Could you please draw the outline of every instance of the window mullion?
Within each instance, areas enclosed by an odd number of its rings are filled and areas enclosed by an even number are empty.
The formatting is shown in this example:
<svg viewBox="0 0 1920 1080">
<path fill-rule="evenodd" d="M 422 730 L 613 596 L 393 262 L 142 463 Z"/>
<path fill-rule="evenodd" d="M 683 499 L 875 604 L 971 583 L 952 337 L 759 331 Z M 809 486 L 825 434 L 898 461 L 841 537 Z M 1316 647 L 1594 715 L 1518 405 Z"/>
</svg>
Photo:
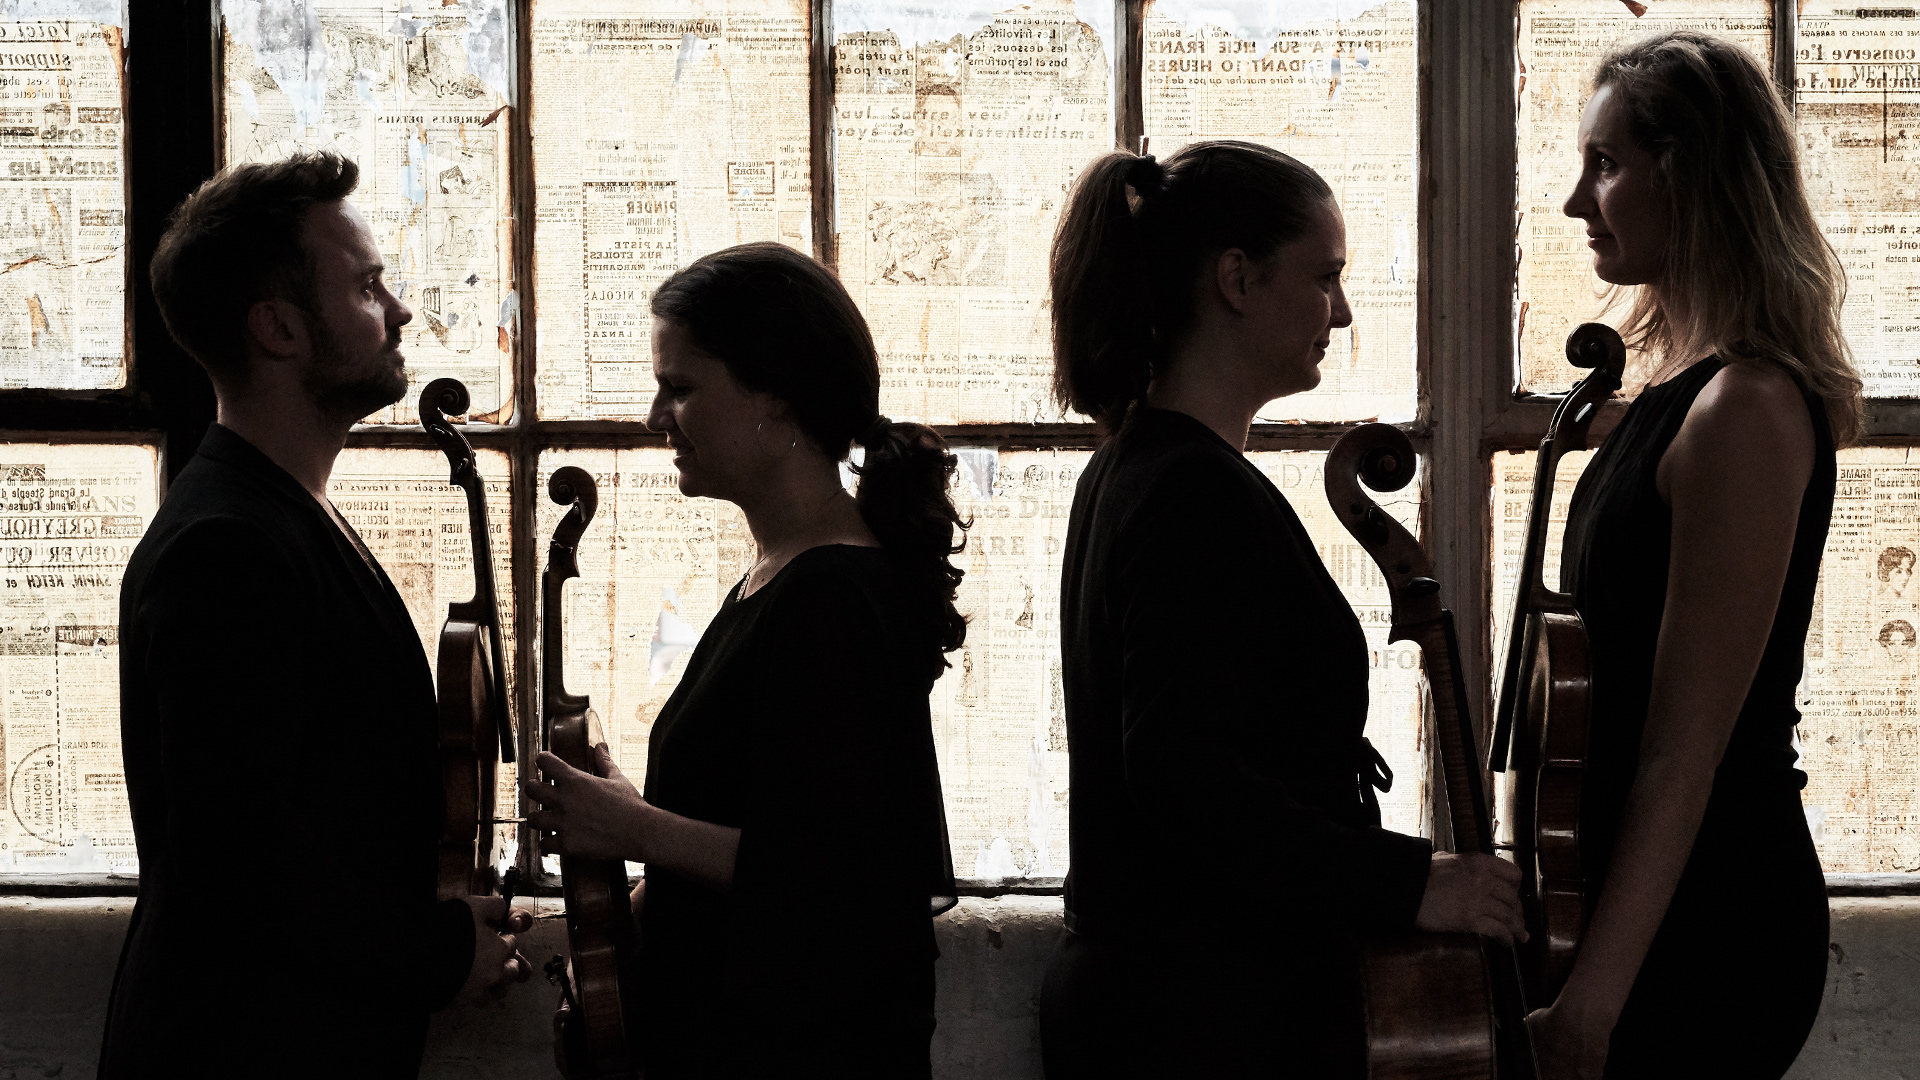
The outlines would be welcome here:
<svg viewBox="0 0 1920 1080">
<path fill-rule="evenodd" d="M 1454 613 L 1466 673 L 1490 671 L 1491 536 L 1488 510 L 1490 479 L 1485 436 L 1509 394 L 1513 369 L 1511 311 L 1514 264 L 1515 151 L 1514 20 L 1511 5 L 1429 3 L 1421 5 L 1422 116 L 1419 298 L 1421 417 L 1432 422 L 1424 529 L 1448 605 Z M 1476 716 L 1488 716 L 1492 697 L 1485 677 L 1468 677 Z M 1444 813 L 1435 813 L 1429 800 L 1429 817 L 1437 842 L 1450 842 Z M 1436 761 L 1430 761 L 1429 790 L 1440 792 Z"/>
</svg>

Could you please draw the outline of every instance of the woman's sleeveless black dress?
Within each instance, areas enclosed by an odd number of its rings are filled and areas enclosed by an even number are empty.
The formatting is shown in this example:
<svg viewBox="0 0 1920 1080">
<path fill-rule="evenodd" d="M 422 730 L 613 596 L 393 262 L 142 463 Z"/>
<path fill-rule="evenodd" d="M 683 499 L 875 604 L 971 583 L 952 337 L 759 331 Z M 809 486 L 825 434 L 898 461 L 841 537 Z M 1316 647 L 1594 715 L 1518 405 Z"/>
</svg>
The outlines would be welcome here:
<svg viewBox="0 0 1920 1080">
<path fill-rule="evenodd" d="M 1765 652 L 1719 768 L 1710 801 L 1690 858 L 1612 1037 L 1607 1078 L 1720 1077 L 1730 1080 L 1776 1080 L 1789 1069 L 1812 1027 L 1824 988 L 1828 922 L 1824 881 L 1798 795 L 1807 778 L 1794 767 L 1793 730 L 1800 717 L 1794 702 L 1834 492 L 1837 461 L 1825 413 L 1818 400 L 1808 400 L 1816 438 L 1815 468 L 1803 498 L 1789 568 Z M 1642 393 L 1589 464 L 1573 497 L 1566 528 L 1563 578 L 1586 624 L 1593 656 L 1593 716 L 1581 823 L 1592 901 L 1598 898 L 1636 771 L 1668 581 L 1673 515 L 1656 490 L 1656 468 L 1698 394 L 1725 364 L 1713 357 Z"/>
</svg>

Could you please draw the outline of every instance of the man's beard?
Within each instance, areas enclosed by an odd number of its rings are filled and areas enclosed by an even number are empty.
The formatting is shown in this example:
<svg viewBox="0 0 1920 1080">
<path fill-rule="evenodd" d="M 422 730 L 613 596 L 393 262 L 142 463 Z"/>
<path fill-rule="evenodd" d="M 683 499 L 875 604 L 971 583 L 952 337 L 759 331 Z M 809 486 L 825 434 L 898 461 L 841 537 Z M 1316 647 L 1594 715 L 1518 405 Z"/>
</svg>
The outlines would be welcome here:
<svg viewBox="0 0 1920 1080">
<path fill-rule="evenodd" d="M 311 323 L 314 348 L 312 359 L 302 379 L 302 386 L 311 400 L 328 414 L 356 421 L 403 398 L 409 388 L 405 372 L 388 366 L 384 361 L 389 353 L 398 355 L 400 335 L 398 326 L 390 329 L 386 346 L 377 356 L 373 364 L 361 370 L 353 370 L 350 360 L 329 327 L 316 317 Z"/>
</svg>

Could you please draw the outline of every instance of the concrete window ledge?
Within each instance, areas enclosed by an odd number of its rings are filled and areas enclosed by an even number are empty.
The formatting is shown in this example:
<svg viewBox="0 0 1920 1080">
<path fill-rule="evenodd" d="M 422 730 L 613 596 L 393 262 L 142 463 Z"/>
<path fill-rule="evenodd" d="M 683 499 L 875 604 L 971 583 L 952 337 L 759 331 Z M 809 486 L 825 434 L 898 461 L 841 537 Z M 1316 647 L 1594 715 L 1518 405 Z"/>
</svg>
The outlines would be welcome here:
<svg viewBox="0 0 1920 1080">
<path fill-rule="evenodd" d="M 127 895 L 61 895 L 79 885 L 38 884 L 41 893 L 0 895 L 0 1080 L 87 1077 L 94 1070 L 106 999 L 132 905 Z M 964 896 L 957 907 L 936 921 L 939 945 L 939 1025 L 933 1044 L 935 1075 L 943 1080 L 1040 1080 L 1037 1003 L 1041 975 L 1061 931 L 1061 899 L 1055 895 Z M 1821 1015 L 1790 1080 L 1876 1080 L 1912 1076 L 1920 1055 L 1920 896 L 1853 894 L 1892 885 L 1857 881 L 1833 891 L 1829 981 Z M 554 989 L 537 979 L 494 1001 L 460 1004 L 436 1016 L 423 1076 L 440 1080 L 522 1080 L 554 1076 L 550 1040 Z M 526 952 L 537 964 L 566 948 L 560 899 L 532 897 L 537 923 L 526 939 Z M 369 995 L 382 994 L 380 979 L 370 966 L 365 984 Z M 1177 923 L 1180 900 L 1174 895 L 1163 904 L 1170 923 Z"/>
</svg>

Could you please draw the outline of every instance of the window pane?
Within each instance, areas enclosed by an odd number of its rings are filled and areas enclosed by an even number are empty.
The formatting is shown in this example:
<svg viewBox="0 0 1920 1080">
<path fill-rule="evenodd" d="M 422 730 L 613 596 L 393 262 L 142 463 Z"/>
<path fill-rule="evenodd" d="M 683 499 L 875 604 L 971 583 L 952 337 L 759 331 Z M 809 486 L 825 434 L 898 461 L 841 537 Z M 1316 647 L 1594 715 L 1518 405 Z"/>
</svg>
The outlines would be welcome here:
<svg viewBox="0 0 1920 1080">
<path fill-rule="evenodd" d="M 1863 8 L 1823 5 L 1805 8 L 1797 27 L 1797 120 L 1809 197 L 1825 233 L 1844 263 L 1848 286 L 1842 324 L 1869 397 L 1920 397 L 1920 268 L 1920 217 L 1912 197 L 1917 174 L 1912 139 L 1920 133 L 1920 86 L 1914 78 L 1920 35 L 1910 8 Z"/>
<path fill-rule="evenodd" d="M 1908 448 L 1857 448 L 1841 451 L 1839 485 L 1805 652 L 1806 670 L 1797 695 L 1802 716 L 1795 738 L 1809 782 L 1802 796 L 1822 864 L 1828 873 L 1920 871 L 1920 758 L 1914 754 L 1920 723 L 1913 692 L 1920 686 L 1920 650 L 1914 645 L 1920 622 L 1920 586 L 1910 586 L 1920 545 L 1920 514 L 1913 497 L 1920 488 L 1920 462 Z M 1496 666 L 1505 659 L 1507 617 L 1512 604 L 1535 456 L 1532 452 L 1494 457 L 1496 577 L 1494 617 Z M 1556 480 L 1546 579 L 1550 587 L 1559 585 L 1559 556 L 1568 500 L 1590 453 L 1566 458 Z"/>
<path fill-rule="evenodd" d="M 381 0 L 267 0 L 224 6 L 225 151 L 227 163 L 277 160 L 299 151 L 332 150 L 358 162 L 362 173 L 352 199 L 372 230 L 387 267 L 387 284 L 415 313 L 401 333 L 415 387 L 440 377 L 457 377 L 471 390 L 474 421 L 504 422 L 512 411 L 511 342 L 514 310 L 506 100 L 509 45 L 503 0 L 480 0 L 460 6 L 395 4 Z M 367 418 L 370 423 L 414 424 L 415 389 L 402 401 Z"/>
<path fill-rule="evenodd" d="M 1612 48 L 1646 35 L 1677 28 L 1696 29 L 1741 43 L 1766 65 L 1772 64 L 1770 0 L 1653 0 L 1627 5 L 1617 0 L 1519 0 L 1519 62 L 1518 161 L 1519 261 L 1516 316 L 1520 389 L 1527 393 L 1564 394 L 1582 375 L 1564 360 L 1567 334 L 1579 323 L 1602 319 L 1605 285 L 1594 275 L 1583 222 L 1565 216 L 1561 209 L 1580 173 L 1575 138 L 1595 65 Z M 1624 311 L 1613 311 L 1603 321 L 1617 323 Z M 1636 17 L 1631 8 L 1644 8 L 1646 13 Z"/>
<path fill-rule="evenodd" d="M 99 872 L 134 869 L 136 861 L 120 748 L 118 592 L 126 563 L 157 508 L 157 454 L 148 446 L 0 444 L 0 484 L 4 484 L 4 568 L 0 593 L 0 742 L 5 768 L 4 813 L 0 815 L 0 872 Z"/>
<path fill-rule="evenodd" d="M 1908 448 L 1856 448 L 1841 452 L 1839 485 L 1806 651 L 1807 670 L 1799 690 L 1801 767 L 1810 777 L 1802 799 L 1827 872 L 1920 871 L 1920 716 L 1914 696 L 1920 682 L 1915 630 L 1920 627 L 1920 586 L 1914 582 L 1915 553 L 1920 551 L 1920 459 Z"/>
<path fill-rule="evenodd" d="M 1526 539 L 1528 517 L 1538 456 L 1535 451 L 1496 454 L 1492 459 L 1493 588 L 1491 685 L 1497 695 L 1509 644 L 1510 620 L 1516 598 L 1515 591 Z M 1573 491 L 1594 451 L 1583 451 L 1564 455 L 1557 470 L 1549 512 L 1543 578 L 1548 588 L 1561 588 L 1560 563 L 1566 517 Z"/>
<path fill-rule="evenodd" d="M 1319 555 L 1359 617 L 1368 642 L 1371 673 L 1369 683 L 1370 705 L 1366 734 L 1396 774 L 1392 790 L 1379 796 L 1384 827 L 1413 835 L 1424 834 L 1428 793 L 1422 702 L 1423 677 L 1420 650 L 1410 642 L 1387 642 L 1391 624 L 1391 600 L 1385 579 L 1374 562 L 1334 515 L 1325 493 L 1325 452 L 1262 452 L 1248 455 L 1285 495 L 1318 547 Z M 1384 510 L 1418 536 L 1421 478 L 1396 493 L 1372 493 Z M 1289 689 L 1276 685 L 1272 690 L 1275 702 L 1284 702 Z M 1420 460 L 1422 474 L 1428 462 Z"/>
<path fill-rule="evenodd" d="M 437 670 L 439 637 L 451 604 L 475 597 L 468 505 L 464 490 L 449 483 L 449 464 L 441 451 L 354 447 L 342 452 L 329 479 L 328 496 L 361 537 L 406 603 L 431 667 Z M 484 485 L 496 594 L 505 653 L 510 716 L 521 723 L 514 695 L 518 680 L 512 658 L 515 654 L 516 624 L 510 555 L 511 539 L 507 454 L 480 449 L 475 461 Z M 517 799 L 513 767 L 496 770 L 496 806 L 501 817 L 510 816 Z M 504 826 L 497 831 L 502 842 L 513 840 L 513 829 Z"/>
<path fill-rule="evenodd" d="M 540 457 L 534 535 L 539 571 L 545 573 L 552 533 L 565 509 L 546 497 L 546 481 L 560 466 L 579 466 L 594 476 L 598 490 L 598 509 L 577 548 L 580 575 L 563 593 L 565 687 L 589 697 L 615 759 L 636 786 L 643 786 L 651 725 L 685 669 L 688 654 L 730 590 L 751 565 L 753 548 L 741 513 L 730 503 L 681 496 L 670 449 L 652 447 L 625 449 L 574 449 L 545 451 Z"/>
<path fill-rule="evenodd" d="M 1345 216 L 1349 264 L 1344 281 L 1354 317 L 1352 328 L 1333 331 L 1318 390 L 1267 404 L 1262 420 L 1405 420 L 1414 416 L 1417 258 L 1418 38 L 1415 4 L 1400 0 L 1381 3 L 1355 17 L 1337 18 L 1334 4 L 1294 4 L 1280 17 L 1271 3 L 1159 0 L 1149 9 L 1145 26 L 1144 119 L 1151 150 L 1162 161 L 1188 142 L 1210 138 L 1245 139 L 1277 148 L 1316 168 L 1331 186 Z"/>
<path fill-rule="evenodd" d="M 644 418 L 652 398 L 650 296 L 674 269 L 712 251 L 750 241 L 777 241 L 807 252 L 812 246 L 808 92 L 808 0 L 535 0 L 532 7 L 533 142 L 537 176 L 536 273 L 540 417 L 545 419 Z"/>
<path fill-rule="evenodd" d="M 932 423 L 1043 422 L 1063 419 L 1051 398 L 1052 355 L 1047 275 L 1049 246 L 1066 191 L 1087 161 L 1112 149 L 1110 28 L 1112 5 L 1054 0 L 994 14 L 999 5 L 938 9 L 902 4 L 835 4 L 835 178 L 839 273 L 873 328 L 883 370 L 882 409 L 890 415 Z"/>
<path fill-rule="evenodd" d="M 9 88 L 0 107 L 0 148 L 8 162 L 0 197 L 0 258 L 6 268 L 0 291 L 0 388 L 108 389 L 126 386 L 126 238 L 123 97 L 124 27 L 77 19 L 40 19 L 0 13 L 0 66 Z"/>
</svg>

